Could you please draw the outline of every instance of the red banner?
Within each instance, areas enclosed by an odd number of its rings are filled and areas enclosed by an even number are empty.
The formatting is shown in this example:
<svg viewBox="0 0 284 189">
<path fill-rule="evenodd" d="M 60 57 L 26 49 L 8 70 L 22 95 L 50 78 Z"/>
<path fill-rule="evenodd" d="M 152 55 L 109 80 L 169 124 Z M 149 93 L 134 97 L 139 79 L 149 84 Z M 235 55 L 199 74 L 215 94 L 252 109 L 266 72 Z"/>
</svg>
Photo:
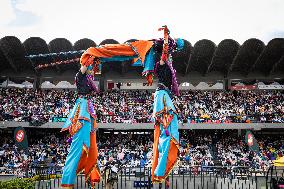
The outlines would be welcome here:
<svg viewBox="0 0 284 189">
<path fill-rule="evenodd" d="M 258 87 L 255 85 L 248 85 L 240 86 L 242 85 L 239 85 L 235 86 L 231 86 L 230 89 L 233 90 L 254 90 Z"/>
</svg>

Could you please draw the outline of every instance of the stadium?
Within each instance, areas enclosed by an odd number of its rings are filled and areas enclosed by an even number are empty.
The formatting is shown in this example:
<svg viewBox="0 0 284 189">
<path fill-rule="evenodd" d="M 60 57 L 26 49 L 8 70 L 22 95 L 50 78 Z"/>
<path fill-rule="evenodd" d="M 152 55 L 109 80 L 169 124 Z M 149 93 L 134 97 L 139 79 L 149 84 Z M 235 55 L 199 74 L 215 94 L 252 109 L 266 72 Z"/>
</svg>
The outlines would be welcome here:
<svg viewBox="0 0 284 189">
<path fill-rule="evenodd" d="M 284 38 L 274 38 L 266 45 L 259 39 L 248 39 L 242 45 L 231 39 L 224 39 L 217 45 L 206 39 L 197 41 L 194 45 L 183 39 L 185 45 L 180 52 L 173 54 L 173 64 L 177 72 L 181 94 L 177 101 L 180 108 L 179 126 L 181 150 L 178 164 L 170 174 L 171 188 L 240 188 L 260 188 L 272 185 L 272 180 L 266 177 L 272 165 L 271 161 L 283 156 L 284 116 L 283 112 L 284 66 Z M 30 177 L 37 175 L 41 178 L 36 187 L 58 187 L 60 179 L 44 180 L 60 173 L 66 157 L 68 145 L 66 135 L 59 132 L 74 102 L 75 91 L 74 76 L 79 68 L 79 59 L 83 51 L 98 44 L 88 38 L 80 39 L 73 44 L 65 38 L 56 38 L 48 44 L 40 37 L 30 37 L 22 43 L 19 39 L 13 36 L 7 36 L 0 40 L 1 86 L 1 170 L 3 179 Z M 96 81 L 101 93 L 92 97 L 97 108 L 99 160 L 102 166 L 107 160 L 106 156 L 112 156 L 123 165 L 115 188 L 148 187 L 148 179 L 153 131 L 153 124 L 151 120 L 152 94 L 156 88 L 155 83 L 149 87 L 141 74 L 142 66 L 132 66 L 130 61 L 103 64 L 101 74 L 97 75 Z M 29 156 L 16 148 L 13 139 L 14 129 L 20 126 L 27 130 Z M 244 137 L 247 130 L 252 130 L 259 144 L 260 154 L 248 151 Z M 60 65 L 41 70 L 34 69 L 39 65 L 74 59 L 74 63 Z M 106 39 L 97 45 L 116 44 L 120 43 L 113 39 Z M 83 176 L 77 177 L 77 188 L 88 187 L 81 182 Z M 103 181 L 97 187 L 104 187 Z M 280 180 L 281 174 L 275 177 Z"/>
<path fill-rule="evenodd" d="M 279 0 L 265 0 L 173 1 L 169 0 L 143 1 L 105 1 L 11 0 L 3 0 L 0 4 L 0 189 L 160 189 L 284 189 L 284 25 L 283 2 Z"/>
</svg>

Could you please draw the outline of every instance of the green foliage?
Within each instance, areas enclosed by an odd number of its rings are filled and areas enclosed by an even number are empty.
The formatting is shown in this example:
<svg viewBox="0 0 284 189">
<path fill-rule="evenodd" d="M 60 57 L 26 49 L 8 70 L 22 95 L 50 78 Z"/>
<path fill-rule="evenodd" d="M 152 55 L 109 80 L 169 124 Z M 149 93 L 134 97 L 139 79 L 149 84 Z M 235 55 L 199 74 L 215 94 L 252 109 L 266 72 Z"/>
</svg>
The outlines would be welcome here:
<svg viewBox="0 0 284 189">
<path fill-rule="evenodd" d="M 7 181 L 0 181 L 0 189 L 34 189 L 35 187 L 35 182 L 37 181 L 44 180 L 48 180 L 52 179 L 61 178 L 61 175 L 55 175 L 43 176 L 37 175 L 31 178 L 19 178 Z"/>
<path fill-rule="evenodd" d="M 35 180 L 34 180 L 31 178 L 26 178 L 22 179 L 18 178 L 16 179 L 15 179 L 7 181 L 0 181 L 0 188 L 3 189 L 34 189 L 35 187 Z"/>
</svg>

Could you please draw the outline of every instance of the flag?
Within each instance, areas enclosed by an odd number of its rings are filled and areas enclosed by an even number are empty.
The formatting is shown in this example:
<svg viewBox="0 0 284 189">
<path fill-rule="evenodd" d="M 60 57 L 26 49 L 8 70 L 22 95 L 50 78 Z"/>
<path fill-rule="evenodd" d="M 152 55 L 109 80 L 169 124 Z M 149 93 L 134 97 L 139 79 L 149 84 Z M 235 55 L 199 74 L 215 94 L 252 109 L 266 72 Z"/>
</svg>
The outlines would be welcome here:
<svg viewBox="0 0 284 189">
<path fill-rule="evenodd" d="M 259 152 L 259 147 L 257 141 L 254 136 L 252 132 L 251 131 L 247 131 L 246 134 L 245 139 L 247 146 L 248 144 L 249 150 L 256 152 L 256 153 Z"/>
<path fill-rule="evenodd" d="M 26 133 L 23 127 L 17 127 L 14 132 L 15 143 L 18 147 L 27 151 L 28 147 L 28 142 Z"/>
</svg>

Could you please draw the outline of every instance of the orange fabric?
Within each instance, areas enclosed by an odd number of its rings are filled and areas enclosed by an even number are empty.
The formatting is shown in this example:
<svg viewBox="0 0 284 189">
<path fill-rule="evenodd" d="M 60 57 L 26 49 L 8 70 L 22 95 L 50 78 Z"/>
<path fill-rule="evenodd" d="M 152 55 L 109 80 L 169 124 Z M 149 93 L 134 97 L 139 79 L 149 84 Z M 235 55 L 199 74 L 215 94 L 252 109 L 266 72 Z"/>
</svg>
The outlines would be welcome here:
<svg viewBox="0 0 284 189">
<path fill-rule="evenodd" d="M 87 153 L 84 149 L 83 151 L 80 159 L 76 173 L 77 174 L 78 174 L 84 169 L 88 156 L 87 157 Z"/>
<path fill-rule="evenodd" d="M 145 57 L 147 53 L 153 45 L 153 41 L 149 41 L 141 40 L 140 41 L 136 41 L 131 43 L 131 45 L 135 47 L 137 50 L 139 54 L 139 55 L 141 58 L 142 63 L 144 63 Z M 134 59 L 134 63 L 136 60 L 138 59 Z"/>
<path fill-rule="evenodd" d="M 86 50 L 81 57 L 80 62 L 82 65 L 86 65 L 87 66 L 93 63 L 91 62 L 93 61 L 89 61 L 91 55 L 92 56 L 96 58 L 110 58 L 114 56 L 132 56 L 136 55 L 136 54 L 135 50 L 134 52 L 131 46 L 127 44 L 107 44 L 109 45 L 105 45 L 98 47 L 91 47 Z M 153 43 L 152 41 L 146 41 L 140 40 L 142 41 L 135 41 L 130 44 L 136 48 L 139 55 L 137 56 L 141 57 L 141 61 L 144 62 L 146 53 L 147 53 L 150 48 L 152 47 Z"/>
<path fill-rule="evenodd" d="M 148 84 L 148 86 L 152 86 L 153 82 L 153 74 L 152 73 L 148 73 L 146 77 Z"/>
<path fill-rule="evenodd" d="M 93 186 L 94 182 L 99 182 L 100 180 L 100 173 L 97 165 L 98 157 L 98 150 L 96 140 L 96 132 L 91 132 L 90 135 L 90 148 L 88 149 L 84 146 L 82 154 L 79 162 L 78 167 L 76 172 L 77 174 L 83 170 L 85 170 L 85 172 L 86 182 L 89 178 Z M 96 121 L 95 120 L 93 126 L 96 130 L 97 126 Z"/>
<path fill-rule="evenodd" d="M 96 140 L 96 134 L 95 132 L 91 132 L 90 141 L 90 145 L 87 162 L 85 166 L 85 172 L 86 178 L 90 178 L 92 182 L 99 182 L 100 180 L 100 176 L 97 164 L 98 156 L 98 152 Z"/>
<path fill-rule="evenodd" d="M 164 177 L 160 177 L 154 176 L 154 172 L 152 169 L 152 181 L 159 182 L 161 182 L 166 179 L 170 172 L 173 168 L 177 160 L 179 153 L 179 147 L 177 142 L 173 139 L 171 139 L 169 152 L 168 153 L 167 165 Z M 157 165 L 156 163 L 155 167 L 155 169 Z M 158 162 L 158 157 L 157 160 Z"/>
<path fill-rule="evenodd" d="M 66 189 L 73 189 L 74 185 L 72 184 L 61 184 L 61 188 Z"/>
<path fill-rule="evenodd" d="M 89 178 L 90 178 L 92 184 L 93 186 L 94 182 L 100 182 L 100 176 L 101 178 L 100 173 L 97 167 L 96 169 L 94 169 L 91 173 Z"/>
<path fill-rule="evenodd" d="M 164 175 L 168 175 L 170 171 L 171 171 L 177 160 L 179 149 L 178 144 L 173 140 L 175 139 L 171 139 L 170 148 L 168 156 L 168 162 L 166 170 L 166 174 Z"/>
<path fill-rule="evenodd" d="M 152 181 L 154 181 L 154 172 L 157 166 L 158 162 L 159 155 L 158 148 L 159 140 L 160 132 L 160 128 L 159 124 L 157 124 L 155 125 L 154 136 L 153 152 L 152 172 Z"/>
</svg>

